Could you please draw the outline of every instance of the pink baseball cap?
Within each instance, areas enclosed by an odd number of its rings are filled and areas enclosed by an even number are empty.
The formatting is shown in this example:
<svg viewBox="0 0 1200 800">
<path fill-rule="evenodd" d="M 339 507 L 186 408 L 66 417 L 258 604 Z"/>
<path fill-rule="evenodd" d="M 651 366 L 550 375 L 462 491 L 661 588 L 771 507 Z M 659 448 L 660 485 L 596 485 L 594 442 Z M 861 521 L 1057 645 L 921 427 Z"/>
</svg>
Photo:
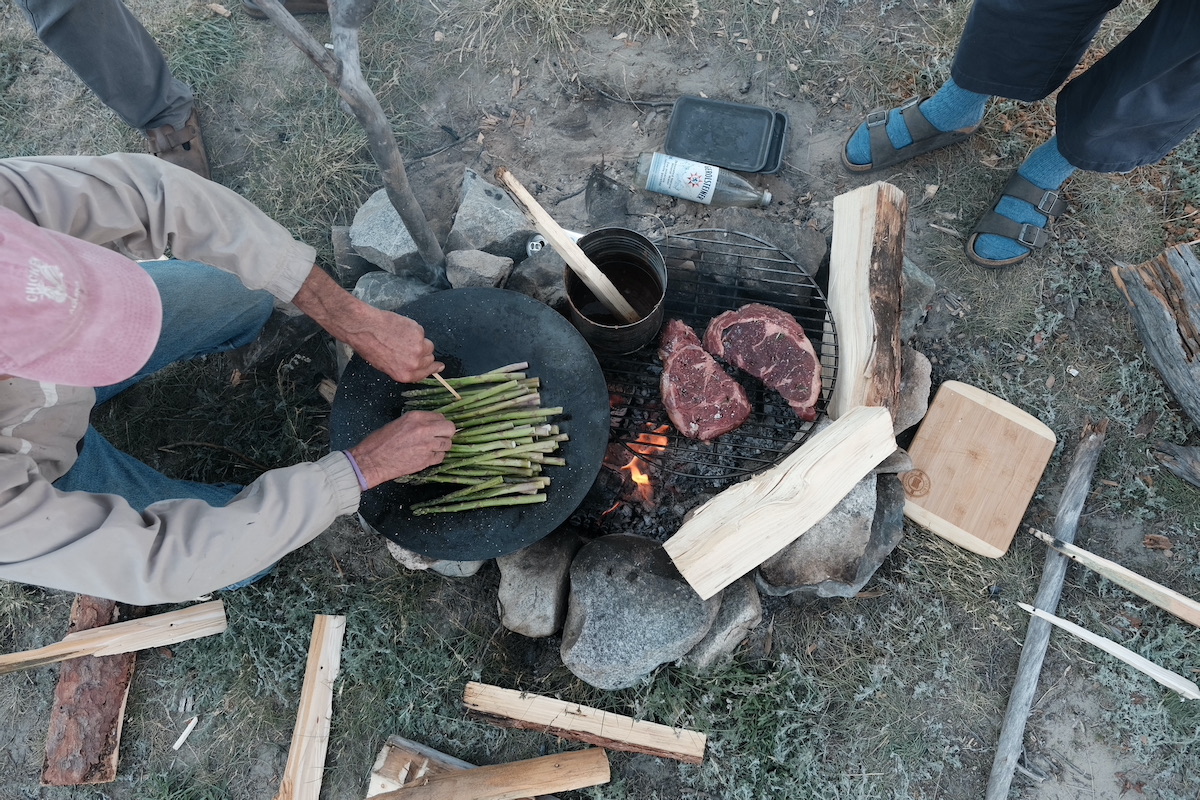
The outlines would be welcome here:
<svg viewBox="0 0 1200 800">
<path fill-rule="evenodd" d="M 157 344 L 162 321 L 162 307 L 157 288 L 150 276 L 135 262 L 103 247 L 35 225 L 9 209 L 0 208 L 0 373 L 44 382 L 96 388 L 117 383 L 135 374 L 146 363 Z"/>
</svg>

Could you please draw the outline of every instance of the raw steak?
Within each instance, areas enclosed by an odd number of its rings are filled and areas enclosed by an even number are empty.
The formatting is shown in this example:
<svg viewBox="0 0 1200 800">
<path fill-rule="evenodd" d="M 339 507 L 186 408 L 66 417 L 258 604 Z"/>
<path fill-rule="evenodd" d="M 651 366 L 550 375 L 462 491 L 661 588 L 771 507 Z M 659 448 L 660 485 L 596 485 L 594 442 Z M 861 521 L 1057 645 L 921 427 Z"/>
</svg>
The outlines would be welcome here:
<svg viewBox="0 0 1200 800">
<path fill-rule="evenodd" d="M 814 420 L 816 416 L 815 406 L 821 392 L 821 368 L 814 349 L 801 326 L 791 314 L 763 304 L 748 304 L 735 311 L 724 312 L 711 321 L 705 333 L 703 345 L 711 354 L 743 370 L 762 381 L 768 387 L 777 390 L 803 420 Z"/>
<path fill-rule="evenodd" d="M 751 407 L 745 392 L 703 348 L 697 335 L 687 324 L 679 320 L 669 320 L 660 339 L 659 354 L 663 364 L 660 386 L 663 401 L 671 420 L 684 436 L 703 441 L 709 441 L 739 427 L 749 416 Z"/>
</svg>

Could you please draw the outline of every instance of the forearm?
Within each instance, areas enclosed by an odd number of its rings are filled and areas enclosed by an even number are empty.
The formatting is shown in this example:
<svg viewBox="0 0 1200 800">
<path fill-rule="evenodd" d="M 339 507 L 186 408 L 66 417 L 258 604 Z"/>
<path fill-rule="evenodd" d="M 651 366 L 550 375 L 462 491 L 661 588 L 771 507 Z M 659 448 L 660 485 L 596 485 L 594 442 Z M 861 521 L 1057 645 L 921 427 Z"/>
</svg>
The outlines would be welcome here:
<svg viewBox="0 0 1200 800">
<path fill-rule="evenodd" d="M 351 345 L 370 330 L 370 317 L 373 312 L 371 307 L 343 289 L 331 276 L 318 266 L 312 264 L 306 278 L 291 301 L 298 309 L 316 322 L 336 339 Z"/>
</svg>

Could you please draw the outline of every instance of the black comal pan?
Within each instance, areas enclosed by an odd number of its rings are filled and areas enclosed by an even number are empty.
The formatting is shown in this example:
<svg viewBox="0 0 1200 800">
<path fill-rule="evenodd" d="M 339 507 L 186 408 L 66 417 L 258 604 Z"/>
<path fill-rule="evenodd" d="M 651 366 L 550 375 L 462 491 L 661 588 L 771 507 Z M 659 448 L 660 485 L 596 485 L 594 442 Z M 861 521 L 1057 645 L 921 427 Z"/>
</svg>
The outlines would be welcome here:
<svg viewBox="0 0 1200 800">
<path fill-rule="evenodd" d="M 600 470 L 609 435 L 608 393 L 602 371 L 588 344 L 570 323 L 550 307 L 512 290 L 465 288 L 431 293 L 400 310 L 423 326 L 448 377 L 477 374 L 516 362 L 529 362 L 528 374 L 541 379 L 542 406 L 565 408 L 563 417 L 555 421 L 570 438 L 557 454 L 566 459 L 566 466 L 545 468 L 551 479 L 545 503 L 418 516 L 411 515 L 408 505 L 455 489 L 446 483 L 423 486 L 388 482 L 363 493 L 359 514 L 368 525 L 402 547 L 431 558 L 462 561 L 488 559 L 512 553 L 544 537 L 569 517 L 583 500 Z M 414 386 L 397 383 L 356 356 L 350 360 L 340 379 L 331 415 L 331 445 L 334 450 L 347 449 L 403 412 L 403 392 Z"/>
</svg>

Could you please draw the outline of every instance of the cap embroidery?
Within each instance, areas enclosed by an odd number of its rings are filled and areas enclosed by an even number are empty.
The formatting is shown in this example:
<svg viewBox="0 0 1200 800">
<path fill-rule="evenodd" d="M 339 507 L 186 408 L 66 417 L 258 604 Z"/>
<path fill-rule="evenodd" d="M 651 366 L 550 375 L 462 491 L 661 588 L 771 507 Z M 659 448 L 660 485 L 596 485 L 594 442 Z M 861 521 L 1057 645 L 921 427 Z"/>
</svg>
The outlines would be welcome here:
<svg viewBox="0 0 1200 800">
<path fill-rule="evenodd" d="M 56 265 L 46 263 L 33 256 L 29 262 L 30 268 L 27 279 L 25 294 L 28 302 L 37 302 L 44 299 L 59 303 L 70 301 L 73 312 L 78 300 L 77 293 L 69 292 L 62 270 Z"/>
</svg>

